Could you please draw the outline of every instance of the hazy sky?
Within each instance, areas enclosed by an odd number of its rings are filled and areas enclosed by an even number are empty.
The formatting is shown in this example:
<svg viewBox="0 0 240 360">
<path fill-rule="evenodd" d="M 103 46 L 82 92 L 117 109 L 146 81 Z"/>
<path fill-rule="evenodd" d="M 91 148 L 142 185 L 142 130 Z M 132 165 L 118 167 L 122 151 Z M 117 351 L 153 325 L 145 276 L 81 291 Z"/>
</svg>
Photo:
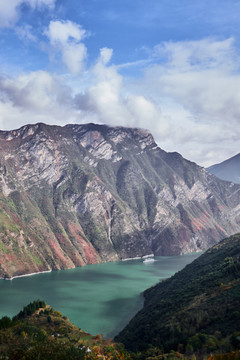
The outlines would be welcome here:
<svg viewBox="0 0 240 360">
<path fill-rule="evenodd" d="M 0 129 L 17 129 L 27 123 L 45 122 L 49 124 L 84 123 L 91 122 L 145 128 L 149 129 L 160 147 L 167 151 L 177 151 L 186 158 L 206 166 L 222 161 L 240 152 L 240 50 L 240 1 L 235 0 L 53 0 L 0 0 Z"/>
</svg>

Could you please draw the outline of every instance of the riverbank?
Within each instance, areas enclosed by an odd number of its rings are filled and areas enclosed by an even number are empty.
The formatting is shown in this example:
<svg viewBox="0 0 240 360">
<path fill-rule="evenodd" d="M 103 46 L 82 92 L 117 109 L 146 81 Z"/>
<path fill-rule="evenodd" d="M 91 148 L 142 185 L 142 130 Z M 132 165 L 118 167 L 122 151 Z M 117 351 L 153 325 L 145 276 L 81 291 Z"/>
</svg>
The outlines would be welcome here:
<svg viewBox="0 0 240 360">
<path fill-rule="evenodd" d="M 32 276 L 44 273 L 49 273 L 53 271 L 51 270 L 46 270 L 48 271 L 36 272 L 28 274 L 19 275 L 8 278 L 7 277 L 5 278 L 0 278 L 0 280 L 13 280 L 17 278 L 28 277 L 28 276 Z"/>
<path fill-rule="evenodd" d="M 181 270 L 185 265 L 193 261 L 199 254 L 187 255 L 168 257 L 155 257 L 156 261 L 150 266 L 145 266 L 141 260 L 120 262 L 122 261 L 89 265 L 74 269 L 54 271 L 38 276 L 28 276 L 11 281 L 0 281 L 0 316 L 7 316 L 11 317 L 21 310 L 23 306 L 37 299 L 42 299 L 52 307 L 57 308 L 60 312 L 68 317 L 70 321 L 85 331 L 94 335 L 101 334 L 105 338 L 111 338 L 118 334 L 127 324 L 131 319 L 143 306 L 143 298 L 141 294 L 148 288 L 169 277 L 177 271 Z"/>
<path fill-rule="evenodd" d="M 150 257 L 154 257 L 154 254 L 148 254 L 150 255 L 146 255 L 137 257 L 129 258 L 121 259 L 121 261 L 127 261 L 134 260 L 145 259 Z"/>
</svg>

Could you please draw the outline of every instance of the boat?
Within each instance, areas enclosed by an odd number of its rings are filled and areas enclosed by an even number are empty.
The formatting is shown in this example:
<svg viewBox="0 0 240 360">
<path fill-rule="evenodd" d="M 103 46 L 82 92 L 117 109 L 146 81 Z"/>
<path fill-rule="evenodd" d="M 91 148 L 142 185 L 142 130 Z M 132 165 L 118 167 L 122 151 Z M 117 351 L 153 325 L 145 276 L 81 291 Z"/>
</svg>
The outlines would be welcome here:
<svg viewBox="0 0 240 360">
<path fill-rule="evenodd" d="M 153 258 L 147 258 L 143 260 L 143 263 L 151 263 L 155 261 L 155 259 Z"/>
</svg>

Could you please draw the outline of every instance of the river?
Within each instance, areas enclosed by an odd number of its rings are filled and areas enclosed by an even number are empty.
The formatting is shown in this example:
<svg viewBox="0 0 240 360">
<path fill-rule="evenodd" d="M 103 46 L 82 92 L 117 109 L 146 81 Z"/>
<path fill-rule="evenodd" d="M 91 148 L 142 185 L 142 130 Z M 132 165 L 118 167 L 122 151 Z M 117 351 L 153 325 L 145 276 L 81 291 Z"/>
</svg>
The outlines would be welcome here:
<svg viewBox="0 0 240 360">
<path fill-rule="evenodd" d="M 30 302 L 37 299 L 43 300 L 55 309 L 59 311 L 69 318 L 73 323 L 85 331 L 94 335 L 101 334 L 105 337 L 113 337 L 126 325 L 133 316 L 143 305 L 143 296 L 140 294 L 146 289 L 163 279 L 169 277 L 199 256 L 200 254 L 195 253 L 181 256 L 161 257 L 155 257 L 155 262 L 145 264 L 140 260 L 131 260 L 127 261 L 92 265 L 88 265 L 84 267 L 71 270 L 56 271 L 27 277 L 18 278 L 8 281 L 4 280 L 0 280 L 0 318 L 6 315 L 11 317 L 19 312 L 22 308 Z"/>
</svg>

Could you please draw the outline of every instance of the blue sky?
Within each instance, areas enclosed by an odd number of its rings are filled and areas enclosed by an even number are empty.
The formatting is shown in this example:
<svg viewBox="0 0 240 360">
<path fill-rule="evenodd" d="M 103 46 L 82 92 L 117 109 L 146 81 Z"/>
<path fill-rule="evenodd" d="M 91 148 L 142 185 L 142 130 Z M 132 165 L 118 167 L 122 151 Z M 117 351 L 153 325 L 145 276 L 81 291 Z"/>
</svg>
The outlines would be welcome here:
<svg viewBox="0 0 240 360">
<path fill-rule="evenodd" d="M 116 126 L 142 127 L 150 130 L 161 148 L 167 151 L 178 151 L 186 158 L 204 166 L 213 164 L 239 153 L 240 83 L 239 67 L 240 1 L 226 0 L 191 1 L 187 0 L 120 0 L 0 0 L 0 129 L 13 129 L 29 123 L 44 122 L 50 124 L 82 123 L 93 122 Z"/>
</svg>

